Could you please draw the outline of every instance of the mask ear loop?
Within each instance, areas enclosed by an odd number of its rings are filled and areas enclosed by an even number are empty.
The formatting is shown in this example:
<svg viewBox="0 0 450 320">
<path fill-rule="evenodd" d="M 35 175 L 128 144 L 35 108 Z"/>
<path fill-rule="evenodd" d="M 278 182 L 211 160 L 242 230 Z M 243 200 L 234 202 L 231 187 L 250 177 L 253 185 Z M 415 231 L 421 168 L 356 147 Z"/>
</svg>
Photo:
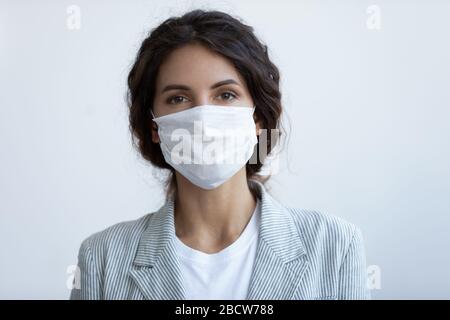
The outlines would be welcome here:
<svg viewBox="0 0 450 320">
<path fill-rule="evenodd" d="M 156 125 L 156 129 L 159 134 L 159 128 L 160 128 L 158 124 L 157 124 L 155 120 L 154 122 L 154 118 L 156 118 L 152 110 L 150 110 L 151 114 L 153 118 L 151 120 L 153 123 L 154 124 Z"/>
<path fill-rule="evenodd" d="M 151 114 L 153 118 L 151 120 L 155 125 L 156 123 L 156 125 L 159 131 L 159 127 L 155 120 L 153 119 L 157 118 L 154 114 L 152 110 L 150 110 Z"/>
</svg>

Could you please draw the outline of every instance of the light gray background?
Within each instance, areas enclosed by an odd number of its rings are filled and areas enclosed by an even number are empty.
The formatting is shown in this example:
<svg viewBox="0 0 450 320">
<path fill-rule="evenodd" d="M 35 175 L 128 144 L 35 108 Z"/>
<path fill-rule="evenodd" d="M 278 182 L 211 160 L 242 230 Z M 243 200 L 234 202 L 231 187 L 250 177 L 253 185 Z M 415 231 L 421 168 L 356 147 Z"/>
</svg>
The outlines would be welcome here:
<svg viewBox="0 0 450 320">
<path fill-rule="evenodd" d="M 281 170 L 270 182 L 272 193 L 287 205 L 319 210 L 340 216 L 360 226 L 365 238 L 368 264 L 381 267 L 381 289 L 372 291 L 374 299 L 425 298 L 450 298 L 450 187 L 449 152 L 450 123 L 450 1 L 248 1 L 0 1 L 0 298 L 68 299 L 66 267 L 75 264 L 80 241 L 92 233 L 118 222 L 137 218 L 158 208 L 164 200 L 159 181 L 131 147 L 124 99 L 126 77 L 136 52 L 147 31 L 168 17 L 195 8 L 216 8 L 238 15 L 254 27 L 261 39 L 269 45 L 271 55 L 281 71 L 284 104 L 291 124 L 290 141 L 282 157 Z M 366 24 L 369 5 L 377 5 L 381 11 L 381 30 L 370 30 Z M 77 5 L 81 10 L 81 29 L 67 29 L 68 5 Z"/>
</svg>

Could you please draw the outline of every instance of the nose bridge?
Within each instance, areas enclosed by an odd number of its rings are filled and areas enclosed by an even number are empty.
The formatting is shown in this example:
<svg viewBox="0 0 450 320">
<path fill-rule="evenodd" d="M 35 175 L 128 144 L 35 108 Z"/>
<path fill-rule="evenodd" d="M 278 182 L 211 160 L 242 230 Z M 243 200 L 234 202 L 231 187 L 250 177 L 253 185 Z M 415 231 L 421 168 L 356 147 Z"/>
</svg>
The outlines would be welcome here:
<svg viewBox="0 0 450 320">
<path fill-rule="evenodd" d="M 192 100 L 193 105 L 191 106 L 210 105 L 214 104 L 212 92 L 211 92 L 209 87 L 205 86 L 204 86 L 200 88 L 196 88 L 193 93 L 193 102 Z"/>
<path fill-rule="evenodd" d="M 201 92 L 197 93 L 194 100 L 194 104 L 193 106 L 207 105 L 212 104 L 212 101 L 210 101 L 210 94 L 208 90 L 202 90 Z"/>
</svg>

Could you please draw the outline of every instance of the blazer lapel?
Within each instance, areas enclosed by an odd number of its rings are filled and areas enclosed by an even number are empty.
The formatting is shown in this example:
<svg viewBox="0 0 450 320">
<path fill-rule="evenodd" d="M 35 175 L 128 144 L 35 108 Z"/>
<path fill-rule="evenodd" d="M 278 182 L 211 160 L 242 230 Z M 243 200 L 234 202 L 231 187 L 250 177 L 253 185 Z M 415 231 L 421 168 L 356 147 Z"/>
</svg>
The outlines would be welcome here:
<svg viewBox="0 0 450 320">
<path fill-rule="evenodd" d="M 288 300 L 292 298 L 301 285 L 302 279 L 309 265 L 304 247 L 299 234 L 291 217 L 280 204 L 269 195 L 265 189 L 264 185 L 256 180 L 251 180 L 255 182 L 260 194 L 261 206 L 261 216 L 260 235 L 256 258 L 248 292 L 247 299 L 279 299 Z"/>
<path fill-rule="evenodd" d="M 132 269 L 128 272 L 146 299 L 153 300 L 180 300 L 185 298 L 185 290 L 182 275 L 180 271 L 180 265 L 174 244 L 175 229 L 174 224 L 174 205 L 173 201 L 170 197 L 164 205 L 156 212 L 152 214 L 147 228 L 142 235 L 138 247 Z"/>
<path fill-rule="evenodd" d="M 257 188 L 261 202 L 261 222 L 259 234 L 259 240 L 255 262 L 246 299 L 291 299 L 298 290 L 300 294 L 302 279 L 309 265 L 304 247 L 293 220 L 283 207 L 267 193 L 263 184 L 255 180 L 251 180 Z M 141 236 L 132 269 L 128 273 L 145 298 L 153 300 L 168 299 L 185 300 L 185 289 L 178 256 L 175 247 L 174 204 L 173 199 L 169 198 L 164 205 L 150 217 L 147 228 Z"/>
</svg>

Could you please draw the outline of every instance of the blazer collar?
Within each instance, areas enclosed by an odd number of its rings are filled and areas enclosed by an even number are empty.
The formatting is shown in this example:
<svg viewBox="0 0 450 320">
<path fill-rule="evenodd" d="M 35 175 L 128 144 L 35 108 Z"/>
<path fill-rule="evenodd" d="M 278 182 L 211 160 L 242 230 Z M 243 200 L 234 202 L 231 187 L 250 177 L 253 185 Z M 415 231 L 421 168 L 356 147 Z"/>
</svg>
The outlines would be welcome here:
<svg viewBox="0 0 450 320">
<path fill-rule="evenodd" d="M 302 240 L 291 215 L 268 193 L 265 187 L 260 181 L 250 180 L 258 192 L 258 196 L 261 202 L 261 220 L 257 253 L 248 293 L 248 299 L 289 299 L 295 292 L 308 264 L 306 253 Z M 186 295 L 178 257 L 175 246 L 174 203 L 173 198 L 168 198 L 162 207 L 150 216 L 148 224 L 140 239 L 130 274 L 146 299 L 184 299 Z"/>
</svg>

